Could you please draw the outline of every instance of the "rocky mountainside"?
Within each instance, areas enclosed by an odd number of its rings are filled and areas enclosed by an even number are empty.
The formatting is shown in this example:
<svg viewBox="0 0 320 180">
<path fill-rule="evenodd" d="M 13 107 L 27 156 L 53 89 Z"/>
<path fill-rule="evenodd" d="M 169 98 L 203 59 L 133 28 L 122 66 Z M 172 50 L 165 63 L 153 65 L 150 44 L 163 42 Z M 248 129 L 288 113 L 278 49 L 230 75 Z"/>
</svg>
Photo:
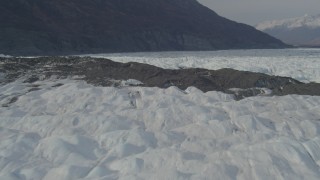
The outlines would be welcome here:
<svg viewBox="0 0 320 180">
<path fill-rule="evenodd" d="M 15 55 L 44 55 L 109 52 L 185 50 L 204 50 L 250 48 L 282 48 L 287 46 L 280 41 L 247 25 L 237 23 L 221 17 L 195 0 L 67 0 L 0 0 L 0 53 Z"/>
<path fill-rule="evenodd" d="M 320 46 L 320 15 L 313 16 L 305 15 L 306 16 L 296 18 L 292 18 L 288 19 L 271 21 L 264 22 L 257 25 L 256 28 L 269 34 L 281 40 L 286 43 L 294 45 L 303 46 Z"/>
</svg>

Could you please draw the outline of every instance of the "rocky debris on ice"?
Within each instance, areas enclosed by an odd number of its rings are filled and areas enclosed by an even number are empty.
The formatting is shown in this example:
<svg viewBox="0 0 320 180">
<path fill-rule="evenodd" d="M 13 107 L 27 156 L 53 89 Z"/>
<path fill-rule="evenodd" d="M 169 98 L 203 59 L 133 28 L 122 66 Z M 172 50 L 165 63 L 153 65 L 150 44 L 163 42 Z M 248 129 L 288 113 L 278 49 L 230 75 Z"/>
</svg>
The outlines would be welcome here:
<svg viewBox="0 0 320 180">
<path fill-rule="evenodd" d="M 272 90 L 271 95 L 285 95 L 290 94 L 313 95 L 320 95 L 320 84 L 316 83 L 303 83 L 288 77 L 272 76 L 260 73 L 241 71 L 230 69 L 210 70 L 197 68 L 183 69 L 164 69 L 150 65 L 132 62 L 124 63 L 114 62 L 108 59 L 104 59 L 85 57 L 39 57 L 37 58 L 0 58 L 0 71 L 2 74 L 2 84 L 22 79 L 27 83 L 31 83 L 40 80 L 51 78 L 58 78 L 77 77 L 77 79 L 82 79 L 92 84 L 100 86 L 135 86 L 154 87 L 167 88 L 171 86 L 175 86 L 183 90 L 193 86 L 205 92 L 212 91 L 221 91 L 227 93 L 235 94 L 239 100 L 240 98 L 262 94 L 266 94 L 260 89 L 263 88 Z M 231 91 L 232 87 L 242 89 L 241 91 Z"/>
</svg>

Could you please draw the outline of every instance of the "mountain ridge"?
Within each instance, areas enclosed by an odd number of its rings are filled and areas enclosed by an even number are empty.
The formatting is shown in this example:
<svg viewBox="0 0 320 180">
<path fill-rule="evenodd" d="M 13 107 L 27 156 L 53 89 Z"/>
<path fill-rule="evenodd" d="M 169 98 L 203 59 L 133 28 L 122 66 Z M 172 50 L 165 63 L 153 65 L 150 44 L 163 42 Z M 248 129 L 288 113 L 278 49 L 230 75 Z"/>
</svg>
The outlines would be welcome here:
<svg viewBox="0 0 320 180">
<path fill-rule="evenodd" d="M 1 0 L 0 5 L 0 21 L 2 25 L 0 29 L 0 50 L 1 54 L 20 55 L 77 54 L 88 53 L 115 52 L 156 51 L 206 50 L 229 49 L 276 48 L 288 47 L 281 42 L 247 25 L 231 21 L 219 16 L 213 11 L 194 0 L 90 0 L 72 0 L 66 1 L 58 0 L 54 1 L 46 0 Z"/>
<path fill-rule="evenodd" d="M 315 16 L 306 15 L 301 17 L 285 19 L 281 20 L 276 20 L 263 22 L 257 25 L 256 28 L 277 38 L 288 44 L 299 46 L 320 46 L 320 14 Z"/>
</svg>

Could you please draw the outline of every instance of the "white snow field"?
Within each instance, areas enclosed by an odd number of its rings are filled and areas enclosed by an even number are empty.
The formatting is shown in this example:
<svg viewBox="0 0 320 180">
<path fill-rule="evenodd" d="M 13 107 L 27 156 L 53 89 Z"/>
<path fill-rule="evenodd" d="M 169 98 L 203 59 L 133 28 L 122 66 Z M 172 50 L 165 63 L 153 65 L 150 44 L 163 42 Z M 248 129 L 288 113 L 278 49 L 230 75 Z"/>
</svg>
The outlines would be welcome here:
<svg viewBox="0 0 320 180">
<path fill-rule="evenodd" d="M 172 52 L 138 53 L 103 54 L 91 54 L 86 56 L 108 58 L 120 62 L 136 62 L 145 63 L 168 69 L 189 68 L 203 68 L 215 70 L 223 68 L 229 68 L 248 71 L 265 73 L 271 75 L 285 76 L 294 78 L 303 82 L 320 82 L 320 49 L 282 49 L 276 50 L 272 49 L 270 50 L 227 50 L 219 51 L 197 52 Z"/>
<path fill-rule="evenodd" d="M 212 179 L 231 180 L 266 179 L 317 180 L 320 176 L 320 97 L 290 95 L 281 97 L 253 97 L 235 101 L 232 96 L 218 92 L 210 92 L 204 93 L 192 86 L 185 91 L 172 87 L 167 89 L 134 87 L 95 87 L 84 82 L 68 79 L 70 80 L 51 80 L 36 82 L 31 86 L 19 81 L 0 86 L 0 180 L 68 180 L 79 179 L 94 180 L 131 179 L 159 180 Z M 41 90 L 29 91 L 37 86 Z M 56 87 L 60 83 L 65 85 Z"/>
</svg>

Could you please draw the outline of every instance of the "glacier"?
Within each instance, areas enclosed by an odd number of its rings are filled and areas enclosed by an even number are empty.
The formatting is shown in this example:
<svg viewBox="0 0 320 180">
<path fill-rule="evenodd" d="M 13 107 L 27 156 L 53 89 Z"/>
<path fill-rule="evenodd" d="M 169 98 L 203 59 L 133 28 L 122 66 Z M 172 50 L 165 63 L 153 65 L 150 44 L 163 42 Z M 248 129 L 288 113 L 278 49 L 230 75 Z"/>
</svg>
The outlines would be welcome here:
<svg viewBox="0 0 320 180">
<path fill-rule="evenodd" d="M 0 179 L 58 179 L 62 180 L 81 179 L 219 179 L 317 179 L 320 175 L 320 157 L 318 151 L 320 147 L 320 97 L 291 95 L 280 97 L 251 97 L 236 102 L 231 95 L 218 92 L 210 92 L 204 93 L 192 86 L 184 92 L 174 86 L 166 89 L 138 87 L 96 87 L 79 80 L 66 79 L 62 80 L 47 80 L 33 84 L 40 89 L 30 92 L 31 86 L 18 81 L 1 86 L 0 131 Z M 9 104 L 7 103 L 19 94 L 19 98 Z"/>
<path fill-rule="evenodd" d="M 54 77 L 27 83 L 22 79 L 0 85 L 0 179 L 11 180 L 66 180 L 81 179 L 85 180 L 140 179 L 221 179 L 225 180 L 270 179 L 317 180 L 320 176 L 320 96 L 291 95 L 266 97 L 262 96 L 250 97 L 236 101 L 232 95 L 211 91 L 205 93 L 194 87 L 181 90 L 174 86 L 164 89 L 153 87 L 130 87 L 141 82 L 133 79 L 121 81 L 119 87 L 104 87 L 94 86 L 75 77 L 61 79 Z M 173 69 L 193 67 L 199 67 L 211 69 L 230 68 L 267 73 L 273 75 L 284 75 L 308 82 L 320 82 L 320 57 L 318 49 L 295 49 L 293 50 L 246 50 L 207 52 L 187 52 L 103 54 L 89 56 L 109 58 L 121 62 L 135 61 Z M 3 76 L 0 72 L 0 81 Z"/>
</svg>

